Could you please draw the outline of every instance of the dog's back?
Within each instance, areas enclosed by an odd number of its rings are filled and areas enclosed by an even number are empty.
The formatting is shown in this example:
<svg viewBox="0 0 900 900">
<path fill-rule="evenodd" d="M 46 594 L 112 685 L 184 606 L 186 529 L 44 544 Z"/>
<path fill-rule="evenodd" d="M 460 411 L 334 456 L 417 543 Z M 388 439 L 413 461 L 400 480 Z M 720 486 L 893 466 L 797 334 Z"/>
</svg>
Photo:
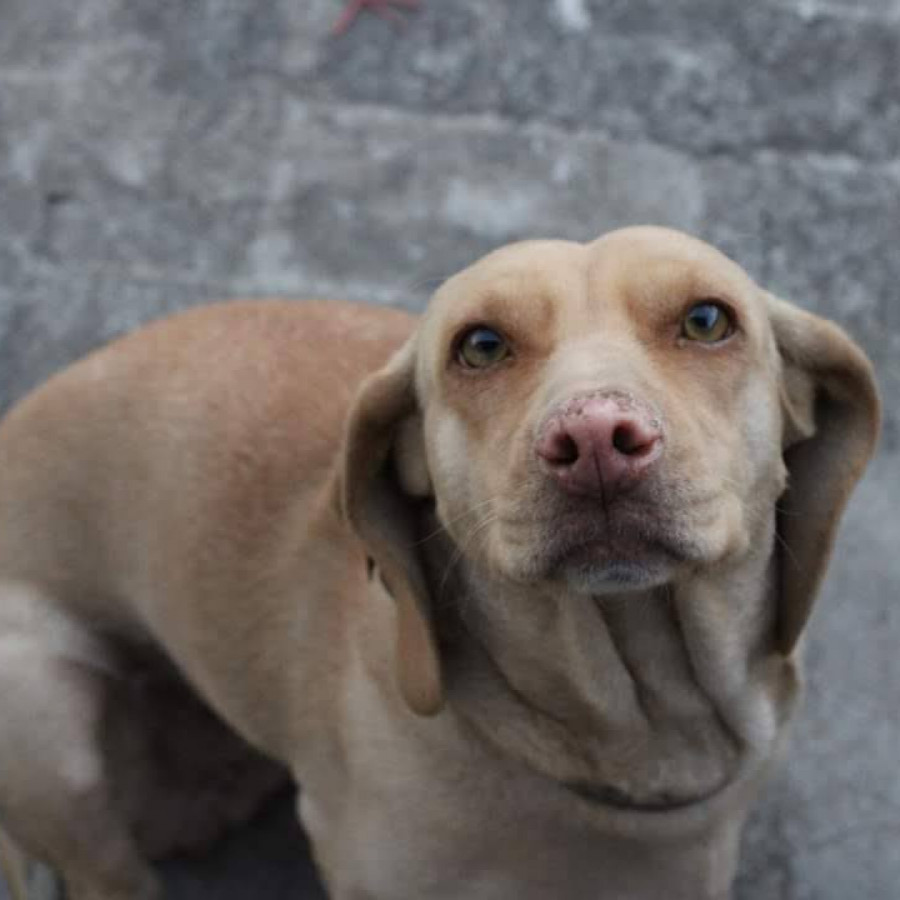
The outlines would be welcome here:
<svg viewBox="0 0 900 900">
<path fill-rule="evenodd" d="M 249 666 L 271 667 L 274 676 L 259 681 L 275 694 L 282 640 L 254 642 L 253 629 L 280 629 L 265 613 L 266 578 L 284 578 L 283 563 L 298 567 L 306 529 L 327 492 L 349 402 L 364 375 L 381 365 L 413 328 L 413 318 L 398 311 L 338 303 L 263 301 L 214 305 L 165 319 L 94 352 L 27 396 L 0 424 L 0 689 L 4 694 L 5 741 L 0 735 L 0 804 L 14 828 L 21 814 L 44 831 L 21 836 L 31 847 L 71 845 L 70 826 L 48 811 L 87 808 L 95 823 L 108 822 L 110 856 L 116 856 L 117 818 L 127 818 L 145 856 L 207 842 L 229 822 L 245 817 L 283 779 L 196 701 L 182 676 L 251 740 L 276 727 L 258 717 L 275 707 L 239 687 Z M 67 859 L 48 860 L 72 873 L 92 847 L 69 846 Z M 155 896 L 136 874 L 121 896 Z M 128 871 L 122 846 L 114 870 Z M 40 749 L 20 743 L 29 733 Z M 33 726 L 42 716 L 50 735 Z M 260 645 L 271 649 L 269 658 L 259 658 Z"/>
<path fill-rule="evenodd" d="M 134 591 L 145 586 L 156 594 L 173 576 L 173 546 L 192 576 L 211 553 L 234 551 L 233 558 L 256 559 L 263 545 L 270 549 L 287 502 L 297 503 L 297 493 L 318 491 L 332 465 L 347 408 L 362 377 L 382 363 L 411 330 L 413 319 L 399 311 L 339 303 L 263 301 L 214 305 L 165 319 L 103 348 L 56 376 L 14 408 L 0 426 L 0 575 L 63 587 L 69 602 L 96 618 L 123 624 L 122 593 L 137 605 L 145 601 Z M 167 571 L 151 571 L 157 558 L 168 559 Z M 218 523 L 212 535 L 206 523 Z"/>
</svg>

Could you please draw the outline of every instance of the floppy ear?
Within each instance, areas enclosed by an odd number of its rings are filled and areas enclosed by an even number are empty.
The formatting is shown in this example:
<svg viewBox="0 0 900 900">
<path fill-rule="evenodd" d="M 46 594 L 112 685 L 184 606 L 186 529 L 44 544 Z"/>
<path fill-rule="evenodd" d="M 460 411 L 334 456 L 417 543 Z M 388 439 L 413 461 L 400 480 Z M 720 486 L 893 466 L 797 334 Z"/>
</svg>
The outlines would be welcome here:
<svg viewBox="0 0 900 900">
<path fill-rule="evenodd" d="M 778 646 L 788 656 L 793 650 L 805 626 L 831 554 L 841 514 L 852 491 L 874 451 L 880 424 L 880 405 L 872 367 L 862 350 L 836 325 L 769 295 L 769 313 L 782 363 L 781 395 L 784 418 L 783 451 L 788 473 L 788 489 L 779 501 L 778 532 L 783 542 L 779 580 Z"/>
<path fill-rule="evenodd" d="M 350 414 L 345 439 L 343 463 L 343 507 L 345 518 L 363 542 L 397 608 L 397 672 L 400 691 L 410 708 L 421 716 L 435 714 L 442 706 L 442 686 L 438 655 L 431 627 L 427 581 L 417 545 L 415 502 L 431 494 L 419 411 L 414 387 L 415 337 L 404 346 L 384 368 L 364 381 Z"/>
</svg>

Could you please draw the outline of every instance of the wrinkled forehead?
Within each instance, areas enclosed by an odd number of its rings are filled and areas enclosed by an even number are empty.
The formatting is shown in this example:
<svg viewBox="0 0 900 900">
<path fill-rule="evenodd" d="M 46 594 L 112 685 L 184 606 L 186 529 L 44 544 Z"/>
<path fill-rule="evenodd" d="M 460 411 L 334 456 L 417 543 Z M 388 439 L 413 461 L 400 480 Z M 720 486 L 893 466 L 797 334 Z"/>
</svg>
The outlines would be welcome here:
<svg viewBox="0 0 900 900">
<path fill-rule="evenodd" d="M 531 241 L 507 246 L 485 257 L 451 279 L 435 294 L 423 322 L 423 338 L 427 341 L 446 341 L 449 334 L 476 323 L 508 328 L 526 327 L 559 340 L 571 335 L 582 335 L 596 328 L 627 327 L 693 301 L 718 298 L 733 306 L 743 319 L 745 327 L 761 336 L 766 326 L 765 306 L 758 288 L 738 265 L 706 243 L 675 231 L 650 227 L 619 230 L 588 244 L 560 241 Z"/>
</svg>

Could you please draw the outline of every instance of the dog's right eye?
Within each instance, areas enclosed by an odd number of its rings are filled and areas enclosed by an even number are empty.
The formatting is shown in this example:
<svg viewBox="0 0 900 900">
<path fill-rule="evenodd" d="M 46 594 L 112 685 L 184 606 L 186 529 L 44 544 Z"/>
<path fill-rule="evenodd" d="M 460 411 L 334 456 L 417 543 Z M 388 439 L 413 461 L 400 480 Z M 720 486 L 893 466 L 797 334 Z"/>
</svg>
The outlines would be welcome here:
<svg viewBox="0 0 900 900">
<path fill-rule="evenodd" d="M 463 334 L 457 345 L 457 360 L 466 367 L 483 369 L 501 362 L 509 356 L 510 352 L 507 342 L 499 333 L 488 327 L 480 326 L 470 330 Z"/>
<path fill-rule="evenodd" d="M 683 337 L 691 341 L 708 344 L 719 343 L 723 341 L 733 333 L 734 327 L 732 316 L 722 304 L 710 300 L 696 304 L 689 310 L 682 323 L 682 331 Z"/>
</svg>

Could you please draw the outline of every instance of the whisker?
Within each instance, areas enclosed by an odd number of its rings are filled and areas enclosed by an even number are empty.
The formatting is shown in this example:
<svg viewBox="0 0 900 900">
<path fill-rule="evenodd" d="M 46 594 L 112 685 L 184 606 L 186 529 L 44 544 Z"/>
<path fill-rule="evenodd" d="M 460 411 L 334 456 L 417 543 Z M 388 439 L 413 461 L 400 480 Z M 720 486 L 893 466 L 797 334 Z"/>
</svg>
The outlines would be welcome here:
<svg viewBox="0 0 900 900">
<path fill-rule="evenodd" d="M 782 536 L 778 533 L 777 528 L 774 533 L 776 539 L 791 559 L 797 569 L 801 569 L 800 563 L 796 556 Z"/>
<path fill-rule="evenodd" d="M 535 505 L 531 500 L 531 495 L 540 485 L 539 481 L 532 477 L 527 477 L 521 481 L 510 486 L 503 491 L 477 503 L 445 522 L 440 522 L 437 528 L 428 534 L 417 540 L 413 546 L 418 546 L 431 540 L 443 533 L 447 533 L 451 526 L 463 520 L 486 506 L 494 504 L 505 497 L 512 495 L 513 499 L 505 511 L 504 519 L 523 517 L 523 511 L 528 510 L 532 512 L 526 517 L 531 521 L 536 521 Z"/>
<path fill-rule="evenodd" d="M 446 568 L 438 589 L 438 597 L 441 598 L 454 568 L 459 564 L 475 537 L 496 520 L 496 516 L 492 511 L 480 522 L 472 528 L 456 548 Z"/>
<path fill-rule="evenodd" d="M 469 508 L 445 523 L 440 523 L 436 529 L 427 535 L 417 540 L 413 546 L 419 546 L 443 533 L 448 531 L 449 526 L 462 520 L 487 505 L 493 503 L 497 498 L 498 495 L 480 502 Z"/>
</svg>

